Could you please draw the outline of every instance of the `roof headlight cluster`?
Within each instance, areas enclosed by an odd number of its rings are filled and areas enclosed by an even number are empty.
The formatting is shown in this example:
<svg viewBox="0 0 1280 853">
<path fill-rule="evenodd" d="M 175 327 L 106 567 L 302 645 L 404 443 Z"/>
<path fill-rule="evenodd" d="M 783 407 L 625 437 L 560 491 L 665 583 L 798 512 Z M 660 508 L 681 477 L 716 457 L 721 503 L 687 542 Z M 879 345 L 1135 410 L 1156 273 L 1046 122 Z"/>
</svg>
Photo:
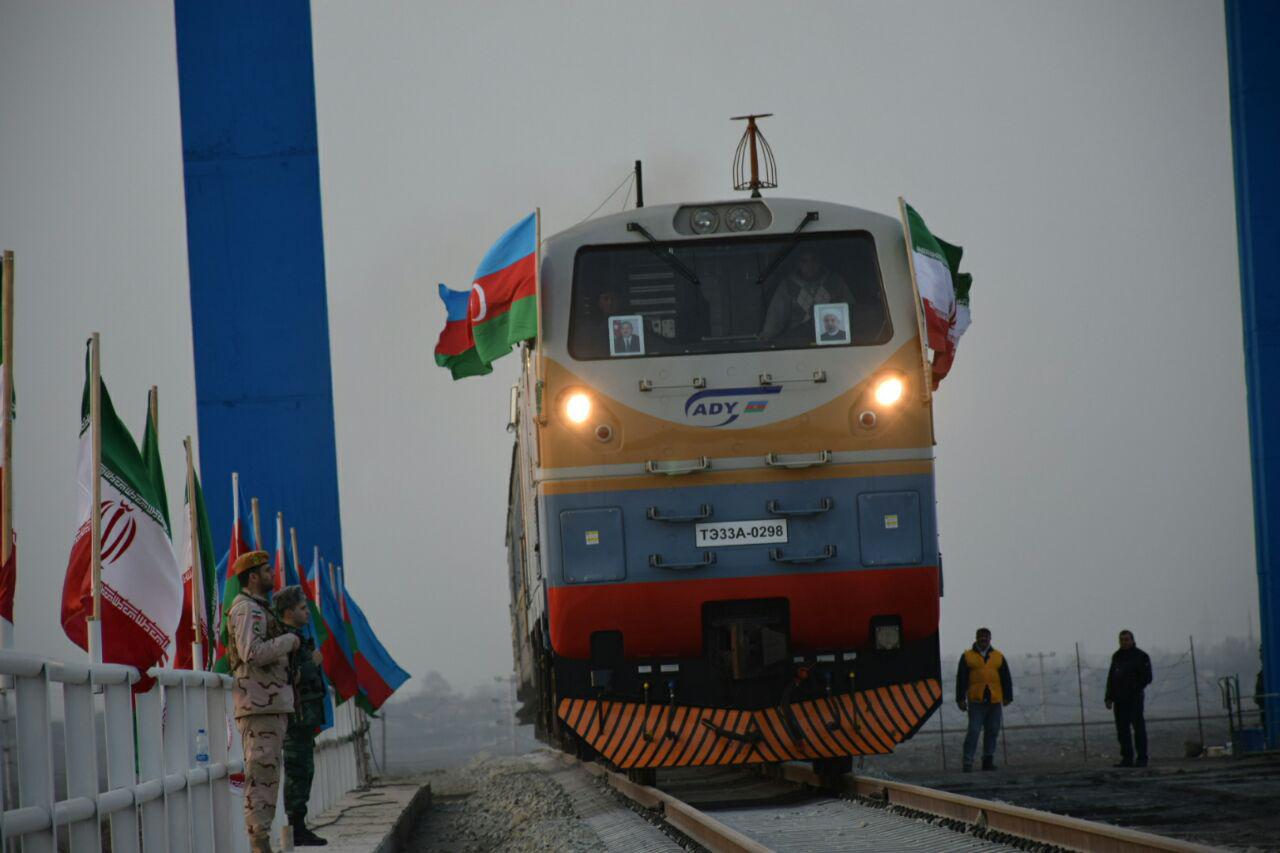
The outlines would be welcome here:
<svg viewBox="0 0 1280 853">
<path fill-rule="evenodd" d="M 743 206 L 737 206 L 730 209 L 727 213 L 725 219 L 728 229 L 735 232 L 748 231 L 754 227 L 755 223 L 755 214 L 750 208 Z"/>
<path fill-rule="evenodd" d="M 694 209 L 690 219 L 690 224 L 694 232 L 698 234 L 705 234 L 714 233 L 719 227 L 720 216 L 715 209 L 708 207 Z"/>
</svg>

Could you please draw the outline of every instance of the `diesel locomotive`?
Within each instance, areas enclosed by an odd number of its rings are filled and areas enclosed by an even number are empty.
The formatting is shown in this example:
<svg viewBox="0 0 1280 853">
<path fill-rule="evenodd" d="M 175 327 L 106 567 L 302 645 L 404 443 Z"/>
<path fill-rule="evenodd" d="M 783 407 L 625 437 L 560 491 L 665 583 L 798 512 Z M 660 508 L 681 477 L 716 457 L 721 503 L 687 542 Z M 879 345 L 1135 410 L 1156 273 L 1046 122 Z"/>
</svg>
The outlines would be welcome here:
<svg viewBox="0 0 1280 853">
<path fill-rule="evenodd" d="M 900 220 L 843 204 L 782 198 L 648 206 L 590 220 L 544 240 L 539 257 L 540 334 L 521 350 L 522 374 L 511 395 L 512 458 L 508 528 L 512 640 L 523 710 L 541 737 L 644 778 L 662 767 L 812 760 L 820 770 L 839 771 L 858 755 L 889 752 L 919 729 L 941 701 L 938 623 L 942 576 L 935 516 L 932 403 L 922 359 L 920 312 Z"/>
</svg>

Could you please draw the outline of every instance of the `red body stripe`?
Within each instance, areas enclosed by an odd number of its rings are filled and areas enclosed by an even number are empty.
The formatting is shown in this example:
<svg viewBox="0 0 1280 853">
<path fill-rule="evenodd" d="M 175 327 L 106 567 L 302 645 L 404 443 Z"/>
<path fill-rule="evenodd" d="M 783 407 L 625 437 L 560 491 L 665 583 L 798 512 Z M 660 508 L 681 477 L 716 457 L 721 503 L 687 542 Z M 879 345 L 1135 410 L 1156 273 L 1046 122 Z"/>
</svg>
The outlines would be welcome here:
<svg viewBox="0 0 1280 853">
<path fill-rule="evenodd" d="M 475 346 L 469 322 L 465 320 L 447 322 L 440 336 L 434 352 L 439 355 L 450 356 L 459 355 Z"/>
<path fill-rule="evenodd" d="M 535 295 L 536 286 L 535 267 L 535 255 L 531 253 L 507 267 L 476 280 L 477 284 L 484 290 L 486 303 L 486 314 L 477 323 L 481 325 L 506 313 L 512 303 L 522 298 Z M 473 287 L 469 305 L 470 318 L 475 318 L 479 311 L 479 298 Z"/>
<path fill-rule="evenodd" d="M 939 611 L 937 567 L 924 567 L 640 583 L 578 585 L 551 588 L 548 592 L 551 642 L 556 654 L 573 659 L 589 659 L 592 632 L 618 630 L 622 632 L 627 657 L 698 657 L 702 652 L 702 608 L 705 602 L 765 598 L 789 598 L 792 645 L 798 652 L 864 646 L 869 642 L 871 616 L 895 614 L 902 617 L 905 642 L 919 640 L 937 632 Z"/>
</svg>

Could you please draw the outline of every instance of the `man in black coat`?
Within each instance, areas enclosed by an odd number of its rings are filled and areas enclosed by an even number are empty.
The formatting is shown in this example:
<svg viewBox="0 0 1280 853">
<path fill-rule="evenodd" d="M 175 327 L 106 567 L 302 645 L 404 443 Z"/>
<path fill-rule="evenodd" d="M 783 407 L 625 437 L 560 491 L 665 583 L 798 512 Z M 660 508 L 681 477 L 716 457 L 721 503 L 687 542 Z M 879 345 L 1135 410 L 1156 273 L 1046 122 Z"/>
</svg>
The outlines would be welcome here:
<svg viewBox="0 0 1280 853">
<path fill-rule="evenodd" d="M 1124 630 L 1119 633 L 1119 648 L 1113 655 L 1106 686 L 1105 705 L 1114 712 L 1122 760 L 1115 767 L 1145 767 L 1148 763 L 1148 746 L 1144 715 L 1144 690 L 1152 681 L 1152 669 L 1149 656 L 1136 646 L 1132 631 Z M 1134 751 L 1136 745 L 1136 762 Z"/>
</svg>

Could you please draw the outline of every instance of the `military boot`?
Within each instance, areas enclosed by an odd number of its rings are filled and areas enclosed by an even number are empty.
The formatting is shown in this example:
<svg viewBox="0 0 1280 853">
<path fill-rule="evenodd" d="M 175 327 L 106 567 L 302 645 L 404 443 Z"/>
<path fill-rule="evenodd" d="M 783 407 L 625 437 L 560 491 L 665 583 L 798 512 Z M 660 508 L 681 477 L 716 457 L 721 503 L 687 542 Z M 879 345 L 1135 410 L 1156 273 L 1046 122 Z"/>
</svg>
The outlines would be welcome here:
<svg viewBox="0 0 1280 853">
<path fill-rule="evenodd" d="M 304 818 L 300 816 L 290 818 L 290 824 L 293 830 L 293 842 L 295 846 L 327 846 L 327 840 L 317 835 L 306 827 Z"/>
</svg>

